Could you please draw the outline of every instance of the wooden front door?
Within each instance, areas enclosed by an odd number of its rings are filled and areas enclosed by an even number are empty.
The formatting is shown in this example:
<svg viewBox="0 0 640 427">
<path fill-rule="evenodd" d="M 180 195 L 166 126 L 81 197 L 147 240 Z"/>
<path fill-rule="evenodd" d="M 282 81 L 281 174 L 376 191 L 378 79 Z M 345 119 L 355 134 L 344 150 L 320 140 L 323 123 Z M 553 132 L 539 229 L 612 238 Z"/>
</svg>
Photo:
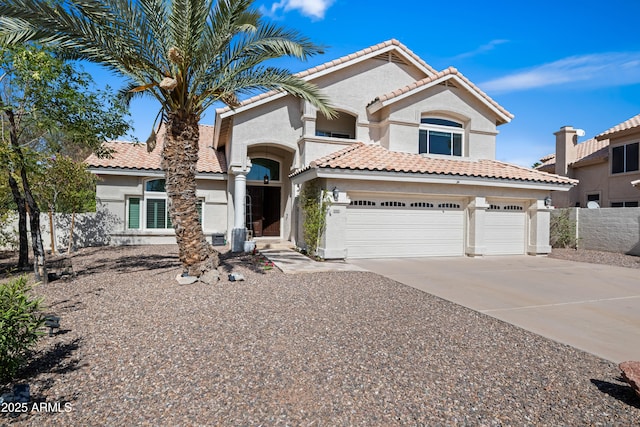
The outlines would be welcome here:
<svg viewBox="0 0 640 427">
<path fill-rule="evenodd" d="M 252 186 L 247 186 L 247 193 L 250 197 L 250 205 L 251 216 L 247 218 L 247 229 L 252 230 L 255 237 L 271 236 L 280 237 L 280 214 L 281 192 L 280 187 Z M 247 209 L 249 212 L 249 205 Z"/>
</svg>

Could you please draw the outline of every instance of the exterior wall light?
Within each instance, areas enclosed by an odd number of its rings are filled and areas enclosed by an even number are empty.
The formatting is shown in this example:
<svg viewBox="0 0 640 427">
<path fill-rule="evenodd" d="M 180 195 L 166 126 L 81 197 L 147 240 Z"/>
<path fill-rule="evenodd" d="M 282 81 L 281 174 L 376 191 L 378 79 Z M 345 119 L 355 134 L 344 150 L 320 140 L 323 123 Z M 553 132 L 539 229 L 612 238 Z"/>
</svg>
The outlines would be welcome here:
<svg viewBox="0 0 640 427">
<path fill-rule="evenodd" d="M 263 178 L 263 182 L 265 185 L 269 184 L 269 178 L 268 174 L 265 174 Z"/>
<path fill-rule="evenodd" d="M 550 196 L 546 196 L 548 197 L 545 197 L 544 202 L 545 207 L 550 207 L 552 204 L 552 198 Z"/>
<path fill-rule="evenodd" d="M 332 193 L 334 201 L 338 201 L 339 195 L 339 189 L 336 187 L 334 187 L 332 191 Z"/>
</svg>

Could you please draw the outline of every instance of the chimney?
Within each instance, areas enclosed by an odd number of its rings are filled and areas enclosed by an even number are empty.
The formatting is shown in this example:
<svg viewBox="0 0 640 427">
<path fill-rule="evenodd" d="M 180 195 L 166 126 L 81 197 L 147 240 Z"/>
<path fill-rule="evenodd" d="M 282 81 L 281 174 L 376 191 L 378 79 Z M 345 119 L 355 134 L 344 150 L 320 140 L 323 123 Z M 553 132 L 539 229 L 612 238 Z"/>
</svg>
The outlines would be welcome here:
<svg viewBox="0 0 640 427">
<path fill-rule="evenodd" d="M 577 159 L 577 148 L 576 148 L 578 136 L 578 129 L 575 129 L 571 126 L 565 126 L 553 134 L 556 136 L 555 172 L 557 175 L 568 176 L 568 166 Z"/>
</svg>

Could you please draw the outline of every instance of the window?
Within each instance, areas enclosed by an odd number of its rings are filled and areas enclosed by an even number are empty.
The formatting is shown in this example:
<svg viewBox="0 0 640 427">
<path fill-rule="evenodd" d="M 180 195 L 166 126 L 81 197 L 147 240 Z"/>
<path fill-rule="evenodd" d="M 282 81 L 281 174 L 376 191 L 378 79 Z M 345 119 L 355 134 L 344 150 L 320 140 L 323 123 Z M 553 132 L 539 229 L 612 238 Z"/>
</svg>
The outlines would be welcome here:
<svg viewBox="0 0 640 427">
<path fill-rule="evenodd" d="M 279 181 L 280 165 L 277 161 L 265 158 L 256 158 L 251 160 L 252 164 L 250 172 L 247 176 L 247 180 L 263 181 L 265 175 L 269 176 L 268 177 L 269 181 Z"/>
<path fill-rule="evenodd" d="M 128 220 L 127 224 L 129 229 L 140 229 L 140 198 L 135 198 L 133 197 L 128 199 Z"/>
<path fill-rule="evenodd" d="M 380 206 L 387 207 L 404 207 L 407 205 L 403 202 L 393 201 L 386 201 L 380 203 Z"/>
<path fill-rule="evenodd" d="M 146 180 L 144 187 L 145 191 L 144 197 L 129 197 L 127 205 L 127 229 L 169 229 L 173 228 L 168 210 L 168 200 L 165 189 L 165 179 Z M 202 225 L 202 219 L 203 199 L 197 199 L 198 219 Z"/>
<path fill-rule="evenodd" d="M 337 132 L 318 130 L 316 130 L 316 136 L 330 137 L 334 138 L 351 139 L 353 138 L 348 134 Z"/>
<path fill-rule="evenodd" d="M 421 119 L 419 134 L 419 153 L 437 154 L 441 155 L 462 156 L 463 146 L 463 125 L 457 122 L 445 119 L 432 117 L 426 117 Z"/>
<path fill-rule="evenodd" d="M 639 207 L 639 202 L 637 201 L 630 201 L 626 202 L 612 202 L 611 205 L 612 208 L 629 207 Z"/>
<path fill-rule="evenodd" d="M 614 147 L 612 147 L 612 157 L 611 162 L 613 174 L 637 171 L 639 170 L 639 161 L 640 163 L 639 153 L 640 143 L 633 143 Z"/>
</svg>

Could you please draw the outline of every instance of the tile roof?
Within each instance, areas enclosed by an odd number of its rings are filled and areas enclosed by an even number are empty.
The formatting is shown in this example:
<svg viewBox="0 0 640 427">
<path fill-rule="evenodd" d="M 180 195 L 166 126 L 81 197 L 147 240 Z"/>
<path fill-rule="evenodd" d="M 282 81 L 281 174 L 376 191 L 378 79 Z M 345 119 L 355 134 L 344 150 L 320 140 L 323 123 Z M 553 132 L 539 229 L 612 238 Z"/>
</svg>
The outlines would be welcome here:
<svg viewBox="0 0 640 427">
<path fill-rule="evenodd" d="M 596 136 L 596 139 L 603 139 L 608 138 L 610 139 L 613 135 L 640 127 L 640 113 L 626 121 L 619 124 Z"/>
<path fill-rule="evenodd" d="M 575 184 L 577 181 L 568 178 L 493 160 L 480 160 L 474 161 L 450 159 L 432 158 L 417 154 L 390 151 L 382 146 L 357 142 L 341 150 L 312 162 L 305 168 L 296 171 L 290 175 L 294 176 L 310 169 L 339 169 L 412 173 L 501 179 L 556 184 Z"/>
<path fill-rule="evenodd" d="M 437 71 L 429 65 L 412 51 L 396 39 L 391 39 L 386 41 L 366 48 L 356 52 L 311 68 L 295 74 L 295 76 L 302 78 L 309 79 L 313 78 L 313 75 L 335 67 L 353 60 L 384 49 L 391 46 L 395 46 L 423 67 L 433 73 Z M 283 92 L 282 90 L 271 90 L 252 97 L 245 100 L 240 103 L 241 107 L 257 102 Z M 227 112 L 232 111 L 231 107 L 226 106 L 216 110 L 216 113 L 221 114 Z"/>
<path fill-rule="evenodd" d="M 607 139 L 600 140 L 593 138 L 580 143 L 576 147 L 577 151 L 576 160 L 570 164 L 570 166 L 577 167 L 595 162 L 606 160 L 608 157 L 608 152 L 609 140 Z M 540 159 L 542 164 L 535 169 L 546 171 L 555 171 L 555 154 L 549 154 Z"/>
<path fill-rule="evenodd" d="M 436 81 L 448 76 L 456 76 L 471 88 L 478 93 L 478 95 L 507 117 L 511 119 L 515 116 L 510 113 L 469 80 L 454 67 L 448 67 L 448 68 L 433 75 L 412 83 L 404 87 L 383 95 L 375 99 L 374 102 L 377 101 L 384 102 L 408 93 L 421 87 L 426 86 Z"/>
<path fill-rule="evenodd" d="M 97 167 L 119 169 L 161 170 L 161 165 L 162 137 L 163 129 L 158 134 L 158 143 L 152 152 L 147 152 L 146 144 L 117 141 L 106 142 L 105 147 L 115 150 L 111 159 L 99 158 L 93 154 L 88 157 L 84 162 L 91 167 Z M 224 152 L 219 150 L 217 151 L 211 147 L 214 129 L 212 126 L 200 125 L 199 158 L 196 167 L 197 172 L 202 173 L 226 173 L 227 167 Z"/>
</svg>

